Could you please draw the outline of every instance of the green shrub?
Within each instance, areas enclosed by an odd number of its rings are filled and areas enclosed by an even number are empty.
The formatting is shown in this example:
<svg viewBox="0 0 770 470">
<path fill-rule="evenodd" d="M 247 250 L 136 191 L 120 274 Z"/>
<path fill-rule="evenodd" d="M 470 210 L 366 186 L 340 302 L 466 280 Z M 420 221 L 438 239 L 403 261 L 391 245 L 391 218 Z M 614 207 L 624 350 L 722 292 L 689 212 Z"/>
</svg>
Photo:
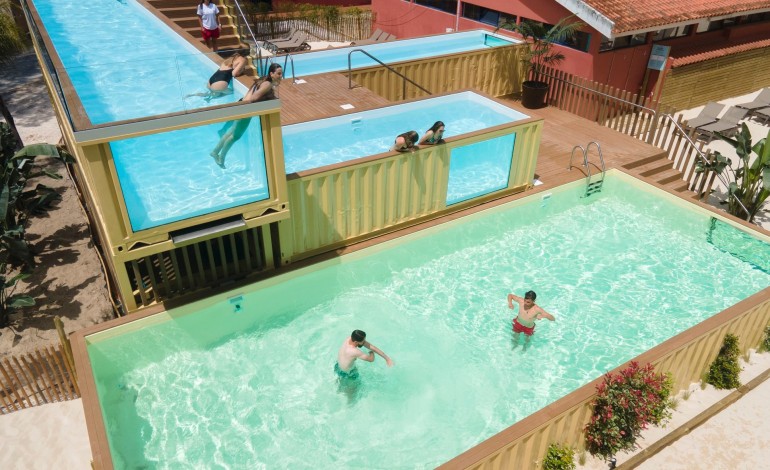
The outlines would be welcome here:
<svg viewBox="0 0 770 470">
<path fill-rule="evenodd" d="M 738 360 L 740 354 L 740 350 L 738 344 L 738 338 L 732 334 L 727 334 L 716 358 L 711 364 L 705 381 L 718 389 L 733 389 L 740 386 L 739 374 L 741 370 Z"/>
<path fill-rule="evenodd" d="M 585 428 L 587 450 L 593 455 L 598 455 L 608 460 L 619 451 L 633 449 L 637 439 L 648 424 L 658 425 L 670 418 L 672 381 L 669 374 L 656 374 L 651 363 L 641 368 L 637 362 L 631 362 L 629 366 L 616 374 L 606 374 L 602 383 L 597 386 L 597 397 L 593 403 L 593 416 Z"/>
<path fill-rule="evenodd" d="M 576 467 L 574 461 L 574 450 L 569 446 L 553 443 L 549 445 L 545 458 L 543 459 L 542 468 L 545 470 L 574 470 Z"/>
<path fill-rule="evenodd" d="M 764 337 L 762 343 L 761 343 L 759 348 L 759 352 L 770 352 L 770 326 L 767 326 L 764 331 Z"/>
</svg>

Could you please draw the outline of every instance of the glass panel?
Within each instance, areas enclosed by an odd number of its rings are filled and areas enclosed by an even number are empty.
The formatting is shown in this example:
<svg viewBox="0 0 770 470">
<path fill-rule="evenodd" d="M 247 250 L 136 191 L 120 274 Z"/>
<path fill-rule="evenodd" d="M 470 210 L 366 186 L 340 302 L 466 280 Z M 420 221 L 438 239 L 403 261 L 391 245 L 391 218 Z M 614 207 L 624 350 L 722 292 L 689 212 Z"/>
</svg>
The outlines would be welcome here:
<svg viewBox="0 0 770 470">
<path fill-rule="evenodd" d="M 260 118 L 254 117 L 223 123 L 219 123 L 111 142 L 113 157 L 132 229 L 138 231 L 266 199 L 269 195 Z"/>
<path fill-rule="evenodd" d="M 450 205 L 506 188 L 508 183 L 516 134 L 510 134 L 496 138 L 452 149 L 450 158 L 449 177 L 446 204 Z"/>
<path fill-rule="evenodd" d="M 457 0 L 415 0 L 416 4 L 440 10 L 446 12 L 450 13 L 455 14 L 457 9 Z"/>
</svg>

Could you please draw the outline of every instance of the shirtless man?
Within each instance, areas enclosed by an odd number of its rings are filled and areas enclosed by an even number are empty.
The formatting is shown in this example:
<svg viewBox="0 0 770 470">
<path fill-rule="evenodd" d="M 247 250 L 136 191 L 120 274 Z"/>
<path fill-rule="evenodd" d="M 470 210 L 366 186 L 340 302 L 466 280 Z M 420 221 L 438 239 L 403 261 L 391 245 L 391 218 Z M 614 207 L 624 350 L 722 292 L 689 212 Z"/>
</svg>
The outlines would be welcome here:
<svg viewBox="0 0 770 470">
<path fill-rule="evenodd" d="M 349 338 L 344 341 L 338 353 L 338 360 L 334 368 L 335 372 L 341 380 L 353 381 L 358 379 L 359 375 L 355 365 L 356 358 L 369 362 L 374 362 L 374 355 L 375 353 L 385 359 L 388 367 L 391 367 L 394 363 L 385 353 L 375 346 L 365 340 L 366 333 L 360 330 L 354 330 Z M 369 349 L 369 353 L 365 353 L 358 348 L 365 347 Z"/>
<path fill-rule="evenodd" d="M 535 328 L 535 321 L 545 318 L 551 321 L 556 321 L 553 316 L 534 303 L 536 298 L 536 293 L 530 290 L 526 292 L 524 298 L 519 297 L 513 294 L 508 294 L 507 300 L 510 309 L 514 309 L 513 301 L 515 300 L 519 306 L 519 311 L 518 316 L 513 319 L 512 323 L 514 335 L 514 349 L 519 343 L 520 334 L 524 333 L 526 337 L 525 344 L 525 348 L 527 347 Z"/>
</svg>

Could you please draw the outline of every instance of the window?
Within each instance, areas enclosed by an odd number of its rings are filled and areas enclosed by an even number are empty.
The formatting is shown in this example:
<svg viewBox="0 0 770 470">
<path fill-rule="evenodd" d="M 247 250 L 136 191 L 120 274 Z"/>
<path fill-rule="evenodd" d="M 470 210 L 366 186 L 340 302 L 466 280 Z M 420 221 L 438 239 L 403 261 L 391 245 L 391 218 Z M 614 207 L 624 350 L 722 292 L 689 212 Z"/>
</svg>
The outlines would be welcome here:
<svg viewBox="0 0 770 470">
<path fill-rule="evenodd" d="M 747 15 L 741 18 L 741 24 L 755 23 L 758 22 L 770 21 L 770 12 L 765 12 L 763 13 L 758 13 Z"/>
<path fill-rule="evenodd" d="M 457 9 L 457 0 L 415 0 L 415 4 L 424 6 L 442 11 L 453 14 L 455 14 Z"/>
<path fill-rule="evenodd" d="M 600 46 L 600 52 L 645 44 L 647 33 L 640 33 L 638 34 L 618 37 L 612 40 L 604 38 Z"/>
<path fill-rule="evenodd" d="M 494 10 L 467 3 L 463 3 L 463 9 L 462 16 L 465 18 L 483 23 L 495 27 L 500 27 L 505 24 L 516 24 L 516 16 L 510 15 Z M 507 30 L 511 28 L 503 28 Z"/>
<path fill-rule="evenodd" d="M 693 25 L 686 25 L 673 28 L 669 28 L 662 30 L 656 32 L 653 37 L 653 42 L 661 41 L 667 39 L 679 37 L 688 36 L 692 29 Z"/>
<path fill-rule="evenodd" d="M 577 31 L 574 36 L 574 37 L 561 42 L 557 42 L 557 44 L 581 51 L 587 52 L 590 42 L 590 34 L 582 31 Z M 542 23 L 547 30 L 553 27 L 555 25 L 544 23 Z M 525 21 L 534 22 L 536 21 L 523 18 L 520 20 L 523 22 Z"/>
</svg>

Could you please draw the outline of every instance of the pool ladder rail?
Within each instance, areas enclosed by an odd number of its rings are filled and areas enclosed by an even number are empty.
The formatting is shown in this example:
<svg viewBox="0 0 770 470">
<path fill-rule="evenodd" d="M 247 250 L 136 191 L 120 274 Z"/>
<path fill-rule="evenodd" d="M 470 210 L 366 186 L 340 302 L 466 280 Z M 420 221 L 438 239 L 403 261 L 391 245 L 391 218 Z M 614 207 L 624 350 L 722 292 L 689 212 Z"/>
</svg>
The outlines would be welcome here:
<svg viewBox="0 0 770 470">
<path fill-rule="evenodd" d="M 604 162 L 600 145 L 594 141 L 590 141 L 585 148 L 580 145 L 576 145 L 572 150 L 568 170 L 573 169 L 572 160 L 577 149 L 581 150 L 583 157 L 583 161 L 582 165 L 586 170 L 586 191 L 583 197 L 587 197 L 593 194 L 600 192 L 602 188 L 604 179 L 606 172 L 605 162 Z M 588 152 L 593 144 L 598 152 L 600 166 L 597 165 L 589 161 Z M 601 170 L 600 179 L 592 181 L 591 165 Z"/>
</svg>

